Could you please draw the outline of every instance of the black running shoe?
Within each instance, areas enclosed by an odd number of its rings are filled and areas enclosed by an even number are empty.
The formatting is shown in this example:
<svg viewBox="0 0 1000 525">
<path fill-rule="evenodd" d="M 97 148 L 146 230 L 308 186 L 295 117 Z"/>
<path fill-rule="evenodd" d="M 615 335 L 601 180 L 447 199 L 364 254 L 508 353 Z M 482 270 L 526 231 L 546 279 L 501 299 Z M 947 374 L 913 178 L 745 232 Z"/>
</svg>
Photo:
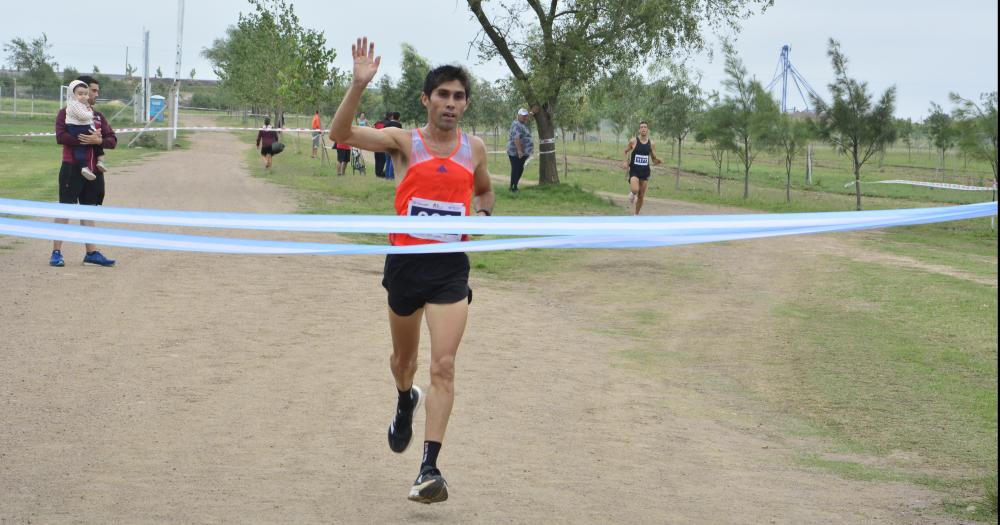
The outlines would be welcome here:
<svg viewBox="0 0 1000 525">
<path fill-rule="evenodd" d="M 408 499 L 412 501 L 428 504 L 446 501 L 448 498 L 448 486 L 440 471 L 436 468 L 432 467 L 424 467 L 411 488 Z"/>
<path fill-rule="evenodd" d="M 411 388 L 411 396 L 412 404 L 410 410 L 403 410 L 397 406 L 396 413 L 388 431 L 388 440 L 390 448 L 393 452 L 402 453 L 408 448 L 412 439 L 412 417 L 422 401 L 423 395 L 421 389 L 414 384 Z"/>
</svg>

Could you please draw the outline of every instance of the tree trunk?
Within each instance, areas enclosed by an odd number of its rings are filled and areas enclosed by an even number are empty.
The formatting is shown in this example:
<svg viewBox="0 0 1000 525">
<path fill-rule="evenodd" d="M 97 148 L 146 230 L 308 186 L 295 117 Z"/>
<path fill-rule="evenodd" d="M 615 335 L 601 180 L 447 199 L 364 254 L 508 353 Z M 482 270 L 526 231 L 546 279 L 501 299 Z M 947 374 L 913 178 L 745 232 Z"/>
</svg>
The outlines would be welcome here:
<svg viewBox="0 0 1000 525">
<path fill-rule="evenodd" d="M 717 195 L 721 196 L 721 192 L 722 170 L 722 163 L 720 158 L 720 162 L 717 165 L 718 170 L 717 185 Z"/>
<path fill-rule="evenodd" d="M 749 175 L 751 162 L 750 157 L 751 159 L 750 145 L 748 140 L 744 140 L 744 156 L 743 160 L 744 166 L 744 190 L 743 199 L 746 200 L 749 196 Z"/>
<path fill-rule="evenodd" d="M 792 160 L 791 156 L 786 156 L 786 203 L 790 203 L 790 188 L 791 182 Z"/>
<path fill-rule="evenodd" d="M 538 129 L 539 141 L 537 152 L 539 159 L 539 185 L 559 183 L 557 159 L 555 155 L 555 131 L 553 119 L 548 104 L 545 104 L 542 108 L 535 116 Z M 553 141 L 547 143 L 544 141 Z"/>
<path fill-rule="evenodd" d="M 854 164 L 855 187 L 856 191 L 856 210 L 861 212 L 862 208 L 861 197 L 860 174 L 860 166 L 855 155 Z"/>
<path fill-rule="evenodd" d="M 677 162 L 676 169 L 675 186 L 675 190 L 679 190 L 679 184 L 681 172 L 681 152 L 682 138 L 678 137 L 677 152 Z"/>
</svg>

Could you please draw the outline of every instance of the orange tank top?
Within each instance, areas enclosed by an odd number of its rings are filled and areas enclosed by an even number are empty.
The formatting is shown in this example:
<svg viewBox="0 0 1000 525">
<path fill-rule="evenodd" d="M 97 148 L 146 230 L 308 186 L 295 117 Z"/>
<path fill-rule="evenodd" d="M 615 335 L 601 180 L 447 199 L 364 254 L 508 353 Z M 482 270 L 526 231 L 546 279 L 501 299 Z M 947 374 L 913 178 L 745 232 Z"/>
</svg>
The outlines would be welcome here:
<svg viewBox="0 0 1000 525">
<path fill-rule="evenodd" d="M 448 157 L 436 157 L 427 147 L 419 128 L 411 132 L 411 148 L 408 168 L 402 181 L 397 188 L 394 203 L 397 215 L 419 216 L 424 215 L 445 215 L 464 216 L 469 215 L 473 190 L 474 169 L 471 146 L 467 134 L 458 130 L 458 145 Z M 425 244 L 439 242 L 454 242 L 467 240 L 468 236 L 459 234 L 411 234 L 391 233 L 388 238 L 393 246 Z"/>
</svg>

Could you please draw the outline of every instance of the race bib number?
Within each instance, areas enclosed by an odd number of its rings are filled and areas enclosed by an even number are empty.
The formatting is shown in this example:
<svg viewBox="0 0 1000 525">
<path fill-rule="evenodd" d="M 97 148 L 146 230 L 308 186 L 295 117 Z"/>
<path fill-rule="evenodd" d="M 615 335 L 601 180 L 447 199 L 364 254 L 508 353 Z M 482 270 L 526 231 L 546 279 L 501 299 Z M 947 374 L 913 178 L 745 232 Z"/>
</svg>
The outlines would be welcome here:
<svg viewBox="0 0 1000 525">
<path fill-rule="evenodd" d="M 640 155 L 638 154 L 634 156 L 634 166 L 649 166 L 649 155 Z"/>
<path fill-rule="evenodd" d="M 467 213 L 465 204 L 461 203 L 438 201 L 414 197 L 409 201 L 408 208 L 408 215 L 413 216 L 463 216 Z M 412 237 L 443 242 L 459 242 L 462 238 L 462 234 L 420 234 L 412 233 Z"/>
</svg>

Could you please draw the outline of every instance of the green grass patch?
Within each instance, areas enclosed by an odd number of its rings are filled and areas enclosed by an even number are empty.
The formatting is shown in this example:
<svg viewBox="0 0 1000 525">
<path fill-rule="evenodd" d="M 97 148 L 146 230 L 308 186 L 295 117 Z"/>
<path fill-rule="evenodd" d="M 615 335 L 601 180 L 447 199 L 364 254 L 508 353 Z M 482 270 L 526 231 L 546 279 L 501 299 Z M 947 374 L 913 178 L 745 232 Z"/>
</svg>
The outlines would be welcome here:
<svg viewBox="0 0 1000 525">
<path fill-rule="evenodd" d="M 997 469 L 997 292 L 993 287 L 922 271 L 837 260 L 830 262 L 835 270 L 815 277 L 811 295 L 787 302 L 773 313 L 788 321 L 787 331 L 797 334 L 796 345 L 780 368 L 791 380 L 763 396 L 773 405 L 807 423 L 814 434 L 830 439 L 843 451 L 885 458 L 889 466 L 877 471 L 857 466 L 835 464 L 832 470 L 859 479 L 891 479 L 907 469 L 929 468 L 927 474 L 910 479 L 933 488 L 946 488 L 959 499 L 989 499 L 981 486 Z"/>
<path fill-rule="evenodd" d="M 62 160 L 62 146 L 56 144 L 54 137 L 34 137 L 28 138 L 0 137 L 0 162 L 6 168 L 0 172 L 0 193 L 3 197 L 29 200 L 54 201 L 58 199 L 58 175 Z M 0 119 L 0 135 L 41 131 L 54 131 L 54 116 L 38 116 L 34 118 Z M 113 169 L 143 158 L 160 150 L 129 148 L 125 146 L 132 135 L 120 134 L 118 148 L 106 151 L 109 168 Z M 184 147 L 187 141 L 184 134 L 179 134 L 178 147 Z"/>
</svg>

